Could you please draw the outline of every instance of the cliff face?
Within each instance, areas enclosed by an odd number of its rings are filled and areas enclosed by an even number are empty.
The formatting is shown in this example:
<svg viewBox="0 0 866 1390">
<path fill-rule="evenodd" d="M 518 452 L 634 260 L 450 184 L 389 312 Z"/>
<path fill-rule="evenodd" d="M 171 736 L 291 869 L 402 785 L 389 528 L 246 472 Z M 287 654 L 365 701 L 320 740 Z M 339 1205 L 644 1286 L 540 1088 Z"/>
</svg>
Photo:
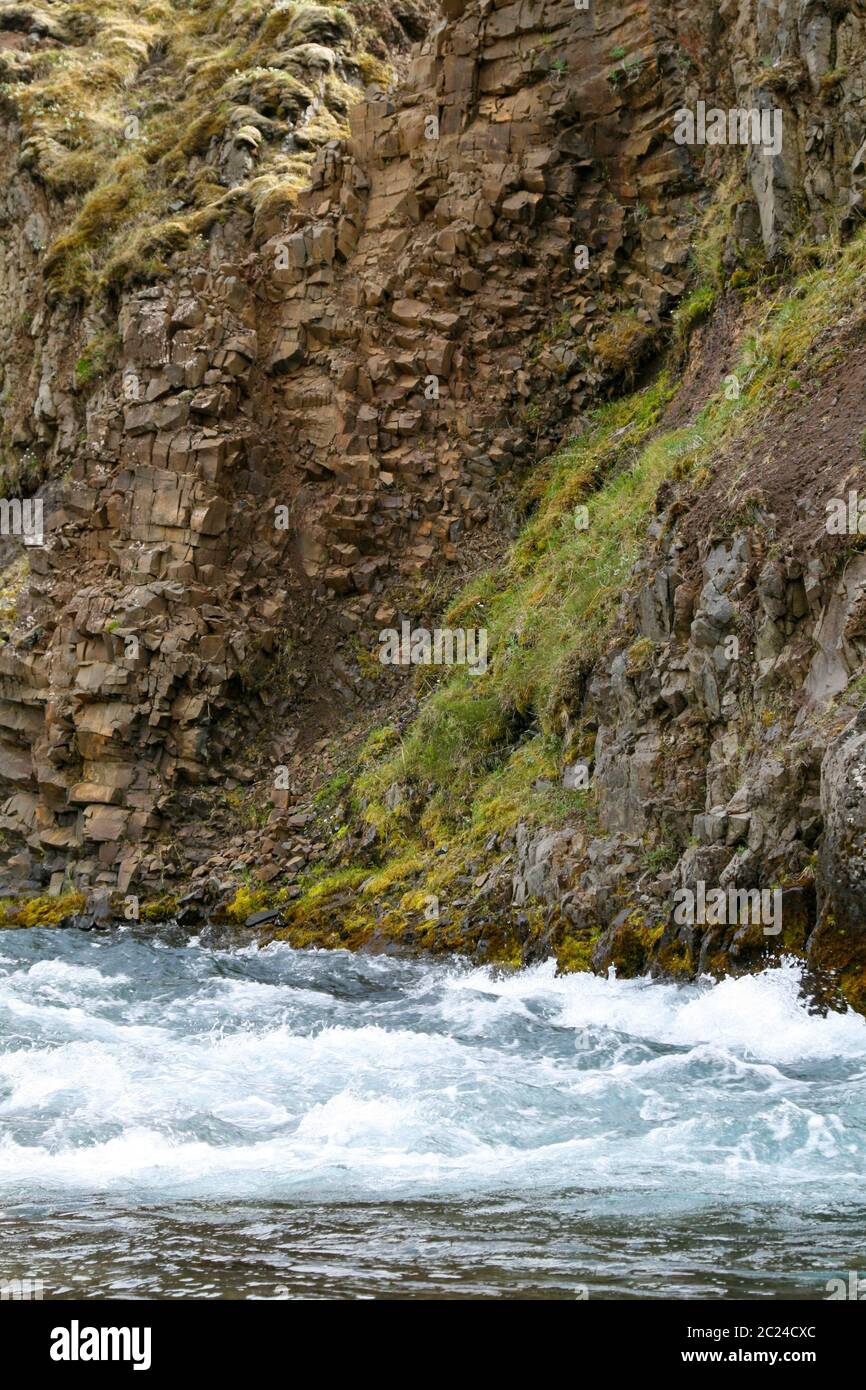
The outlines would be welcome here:
<svg viewBox="0 0 866 1390">
<path fill-rule="evenodd" d="M 9 713 L 2 772 L 18 789 L 3 824 L 52 850 L 100 850 L 105 879 L 133 843 L 158 827 L 158 801 L 176 781 L 208 779 L 219 756 L 221 710 L 232 705 L 259 651 L 270 652 L 275 629 L 294 637 L 312 599 L 330 605 L 317 623 L 319 664 L 343 633 L 378 631 L 388 582 L 454 559 L 471 528 L 486 521 L 492 481 L 530 451 L 521 407 L 550 390 L 533 424 L 571 418 L 600 376 L 578 354 L 589 324 L 635 305 L 631 337 L 648 340 L 654 318 L 683 291 L 688 234 L 675 223 L 683 161 L 665 137 L 651 13 L 640 5 L 603 23 L 566 4 L 455 15 L 414 60 L 405 85 L 352 110 L 350 138 L 321 143 L 295 211 L 270 217 L 230 211 L 210 232 L 207 256 L 178 266 L 98 313 L 119 335 L 118 364 L 94 389 L 75 393 L 75 362 L 88 362 L 91 325 L 51 295 L 60 239 L 48 248 L 48 286 L 28 328 L 41 344 L 41 372 L 13 393 L 31 409 L 15 426 L 51 473 L 72 469 L 64 487 L 52 481 L 48 546 L 30 551 L 31 578 L 17 608 L 28 629 L 24 645 L 13 635 L 2 657 Z M 9 315 L 19 319 L 56 225 L 37 182 L 17 171 L 14 129 L 9 184 L 19 240 L 8 261 L 32 265 L 32 277 L 10 274 Z M 594 268 L 568 306 L 568 339 L 531 362 L 529 348 L 574 280 L 573 245 L 587 243 Z M 232 151 L 215 134 L 206 154 L 216 167 L 254 157 L 253 137 L 236 133 Z M 606 53 L 619 41 L 644 58 L 622 82 L 608 81 Z M 643 194 L 644 223 L 629 214 Z"/>
<path fill-rule="evenodd" d="M 864 733 L 857 722 L 866 576 L 857 539 L 825 530 L 825 501 L 855 487 L 863 472 L 859 220 L 866 177 L 866 9 L 860 4 L 486 3 L 450 1 L 409 56 L 431 17 L 423 6 L 347 11 L 310 6 L 192 6 L 175 34 L 159 5 L 98 7 L 85 27 L 75 6 L 0 7 L 5 115 L 0 305 L 12 330 L 3 372 L 5 496 L 39 489 L 45 504 L 45 545 L 6 543 L 7 638 L 0 652 L 0 769 L 10 890 L 156 895 L 195 874 L 186 910 L 230 899 L 243 871 L 271 884 L 290 931 L 321 939 L 320 906 L 337 915 L 346 903 L 297 874 L 324 855 L 372 900 L 352 940 L 386 928 L 403 939 L 522 958 L 553 949 L 565 964 L 686 970 L 754 964 L 769 946 L 761 931 L 678 926 L 671 895 L 700 883 L 783 891 L 786 928 L 773 942 L 841 971 L 849 996 L 861 1004 Z M 432 626 L 446 595 L 504 549 L 518 481 L 543 522 L 493 579 L 478 581 L 456 608 L 492 624 L 492 665 L 470 702 L 496 711 L 496 735 L 468 730 L 449 803 L 423 743 L 443 739 L 434 704 L 406 705 L 405 675 L 381 681 L 376 635 L 404 618 Z M 572 604 L 574 581 L 531 573 L 566 511 L 586 504 L 588 527 L 569 563 L 599 574 L 573 615 L 594 642 L 566 641 L 543 675 L 520 685 L 521 647 L 543 650 L 544 604 Z M 699 104 L 780 112 L 784 137 L 778 151 L 676 142 L 676 112 Z M 318 805 L 341 822 L 320 821 L 306 793 L 375 718 L 408 739 L 397 766 L 388 732 Z M 635 382 L 647 385 L 608 433 L 588 418 L 597 403 Z M 478 784 L 491 770 L 517 791 L 497 818 L 472 808 Z M 647 493 L 643 513 L 610 492 L 631 468 Z M 531 594 L 517 620 L 499 590 L 510 572 Z M 601 536 L 630 563 L 605 567 L 592 547 Z M 523 801 L 518 765 L 528 794 L 561 783 L 566 799 Z M 525 753 L 534 738 L 547 740 L 541 776 Z M 272 903 L 257 885 L 233 909 Z M 103 67 L 77 72 L 94 43 Z"/>
</svg>

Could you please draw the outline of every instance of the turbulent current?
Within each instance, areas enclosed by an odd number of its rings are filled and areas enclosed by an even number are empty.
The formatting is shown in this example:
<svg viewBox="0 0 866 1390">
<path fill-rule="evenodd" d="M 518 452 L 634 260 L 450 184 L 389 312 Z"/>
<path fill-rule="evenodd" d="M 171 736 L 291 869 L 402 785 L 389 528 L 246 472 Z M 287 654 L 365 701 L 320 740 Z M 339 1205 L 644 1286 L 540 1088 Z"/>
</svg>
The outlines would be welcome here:
<svg viewBox="0 0 866 1390">
<path fill-rule="evenodd" d="M 551 964 L 513 974 L 412 959 L 293 950 L 280 944 L 223 951 L 128 933 L 98 936 L 71 931 L 0 932 L 0 1279 L 42 1279 L 46 1297 L 294 1297 L 827 1298 L 827 1280 L 866 1265 L 866 1021 L 855 1014 L 811 1015 L 800 999 L 798 970 L 792 963 L 750 978 L 689 986 L 555 974 Z"/>
</svg>

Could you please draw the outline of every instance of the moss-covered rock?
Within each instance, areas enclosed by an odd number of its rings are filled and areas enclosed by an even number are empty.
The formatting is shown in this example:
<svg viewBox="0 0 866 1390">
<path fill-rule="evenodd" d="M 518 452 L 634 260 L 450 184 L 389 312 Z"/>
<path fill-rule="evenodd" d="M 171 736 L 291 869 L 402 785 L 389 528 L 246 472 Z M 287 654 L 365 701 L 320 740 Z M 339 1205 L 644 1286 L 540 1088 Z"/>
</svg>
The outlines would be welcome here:
<svg viewBox="0 0 866 1390">
<path fill-rule="evenodd" d="M 0 927 L 12 928 L 51 927 L 58 926 L 64 919 L 82 911 L 86 903 L 86 897 L 78 892 L 69 892 L 56 896 L 42 895 L 24 899 L 6 901 L 0 904 Z"/>
</svg>

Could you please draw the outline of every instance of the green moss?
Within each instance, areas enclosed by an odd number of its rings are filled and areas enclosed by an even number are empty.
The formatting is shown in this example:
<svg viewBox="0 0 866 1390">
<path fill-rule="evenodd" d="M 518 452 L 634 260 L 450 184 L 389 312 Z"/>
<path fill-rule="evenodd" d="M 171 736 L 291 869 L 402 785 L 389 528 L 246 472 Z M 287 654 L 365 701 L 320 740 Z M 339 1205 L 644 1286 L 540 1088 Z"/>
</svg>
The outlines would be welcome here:
<svg viewBox="0 0 866 1390">
<path fill-rule="evenodd" d="M 366 740 L 359 757 L 359 763 L 363 765 L 373 763 L 385 753 L 391 751 L 399 742 L 399 734 L 394 724 L 387 724 L 372 731 Z"/>
<path fill-rule="evenodd" d="M 34 927 L 57 926 L 64 917 L 83 911 L 86 903 L 86 897 L 78 892 L 70 892 L 57 896 L 39 896 L 0 905 L 0 926 L 11 928 L 19 927 L 28 928 Z"/>
<path fill-rule="evenodd" d="M 377 919 L 372 903 L 360 907 L 356 890 L 370 875 L 370 869 L 354 866 L 348 866 L 341 869 L 308 876 L 303 896 L 285 905 L 284 914 L 286 925 L 275 932 L 275 936 L 295 946 L 319 945 L 331 948 L 342 946 L 357 948 L 365 944 L 376 927 Z"/>
<path fill-rule="evenodd" d="M 862 966 L 842 972 L 839 978 L 839 982 L 843 995 L 851 1007 L 859 1013 L 866 1015 L 866 966 Z"/>
<path fill-rule="evenodd" d="M 699 285 L 680 304 L 671 316 L 677 339 L 682 342 L 687 341 L 693 328 L 711 314 L 717 299 L 717 291 L 711 285 Z"/>
<path fill-rule="evenodd" d="M 710 286 L 718 292 L 723 292 L 727 283 L 727 275 L 723 258 L 732 234 L 734 216 L 737 206 L 751 195 L 743 180 L 742 169 L 737 165 L 733 165 L 718 188 L 715 196 L 703 214 L 694 236 L 693 265 L 699 286 Z"/>
<path fill-rule="evenodd" d="M 139 915 L 141 920 L 153 923 L 159 923 L 168 921 L 176 915 L 179 905 L 177 898 L 169 893 L 149 902 L 141 906 Z"/>
<path fill-rule="evenodd" d="M 506 832 L 521 820 L 529 827 L 556 826 L 567 823 L 582 823 L 588 830 L 596 827 L 595 796 L 590 790 L 568 790 L 561 786 L 561 745 L 559 740 L 549 735 L 537 735 L 515 749 L 503 767 L 493 772 L 481 782 L 472 800 L 467 829 L 476 843 L 494 833 Z"/>
<path fill-rule="evenodd" d="M 676 863 L 682 850 L 670 840 L 662 840 L 644 853 L 642 861 L 646 869 L 655 874 L 671 869 Z"/>
<path fill-rule="evenodd" d="M 633 679 L 651 666 L 655 649 L 655 643 L 649 637 L 641 637 L 632 643 L 627 650 L 626 657 L 626 674 Z"/>
<path fill-rule="evenodd" d="M 76 389 L 83 390 L 104 377 L 111 371 L 115 364 L 120 343 L 117 333 L 106 332 L 91 339 L 82 355 L 77 359 L 74 369 L 74 381 Z"/>
<path fill-rule="evenodd" d="M 596 359 L 603 370 L 613 376 L 632 376 L 640 362 L 646 355 L 655 339 L 654 329 L 641 322 L 634 311 L 623 311 L 609 318 L 606 328 L 592 340 L 592 349 Z"/>
<path fill-rule="evenodd" d="M 691 979 L 694 974 L 693 964 L 685 947 L 679 943 L 674 943 L 656 949 L 653 954 L 653 963 L 665 974 L 677 979 Z"/>
<path fill-rule="evenodd" d="M 350 785 L 351 779 L 347 771 L 342 771 L 335 774 L 319 788 L 314 797 L 314 804 L 320 807 L 330 808 L 336 805 L 342 795 Z"/>
<path fill-rule="evenodd" d="M 619 977 L 634 978 L 645 973 L 654 947 L 661 937 L 664 930 L 662 926 L 650 924 L 641 910 L 635 910 L 616 930 L 614 939 L 610 948 L 610 959 Z"/>
<path fill-rule="evenodd" d="M 600 932 L 597 928 L 595 931 L 567 936 L 558 946 L 555 953 L 559 973 L 564 974 L 590 971 L 593 951 Z"/>
<path fill-rule="evenodd" d="M 273 891 L 266 888 L 254 888 L 245 884 L 239 886 L 233 898 L 227 905 L 225 909 L 225 914 L 228 920 L 237 925 L 242 925 L 251 914 L 268 909 L 272 905 Z"/>
</svg>

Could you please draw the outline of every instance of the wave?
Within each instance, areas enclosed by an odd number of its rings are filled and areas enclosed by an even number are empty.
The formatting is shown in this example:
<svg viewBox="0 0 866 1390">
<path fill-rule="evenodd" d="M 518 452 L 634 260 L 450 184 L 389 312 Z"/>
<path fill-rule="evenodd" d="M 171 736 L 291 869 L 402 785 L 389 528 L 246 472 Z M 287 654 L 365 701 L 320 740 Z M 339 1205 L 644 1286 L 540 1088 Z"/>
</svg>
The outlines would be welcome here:
<svg viewBox="0 0 866 1390">
<path fill-rule="evenodd" d="M 793 961 L 755 976 L 689 985 L 556 974 L 552 962 L 519 972 L 325 952 L 297 952 L 279 942 L 261 951 L 217 952 L 121 939 L 83 940 L 64 933 L 61 957 L 34 959 L 33 933 L 9 933 L 0 970 L 0 1192 L 15 1198 L 38 1190 L 166 1195 L 344 1198 L 349 1191 L 371 1194 L 575 1188 L 598 1191 L 665 1190 L 671 1202 L 707 1200 L 747 1179 L 767 1183 L 776 1198 L 790 1200 L 816 1179 L 843 1199 L 862 1172 L 866 1110 L 866 1021 L 854 1013 L 813 1016 L 800 998 L 800 970 Z"/>
</svg>

